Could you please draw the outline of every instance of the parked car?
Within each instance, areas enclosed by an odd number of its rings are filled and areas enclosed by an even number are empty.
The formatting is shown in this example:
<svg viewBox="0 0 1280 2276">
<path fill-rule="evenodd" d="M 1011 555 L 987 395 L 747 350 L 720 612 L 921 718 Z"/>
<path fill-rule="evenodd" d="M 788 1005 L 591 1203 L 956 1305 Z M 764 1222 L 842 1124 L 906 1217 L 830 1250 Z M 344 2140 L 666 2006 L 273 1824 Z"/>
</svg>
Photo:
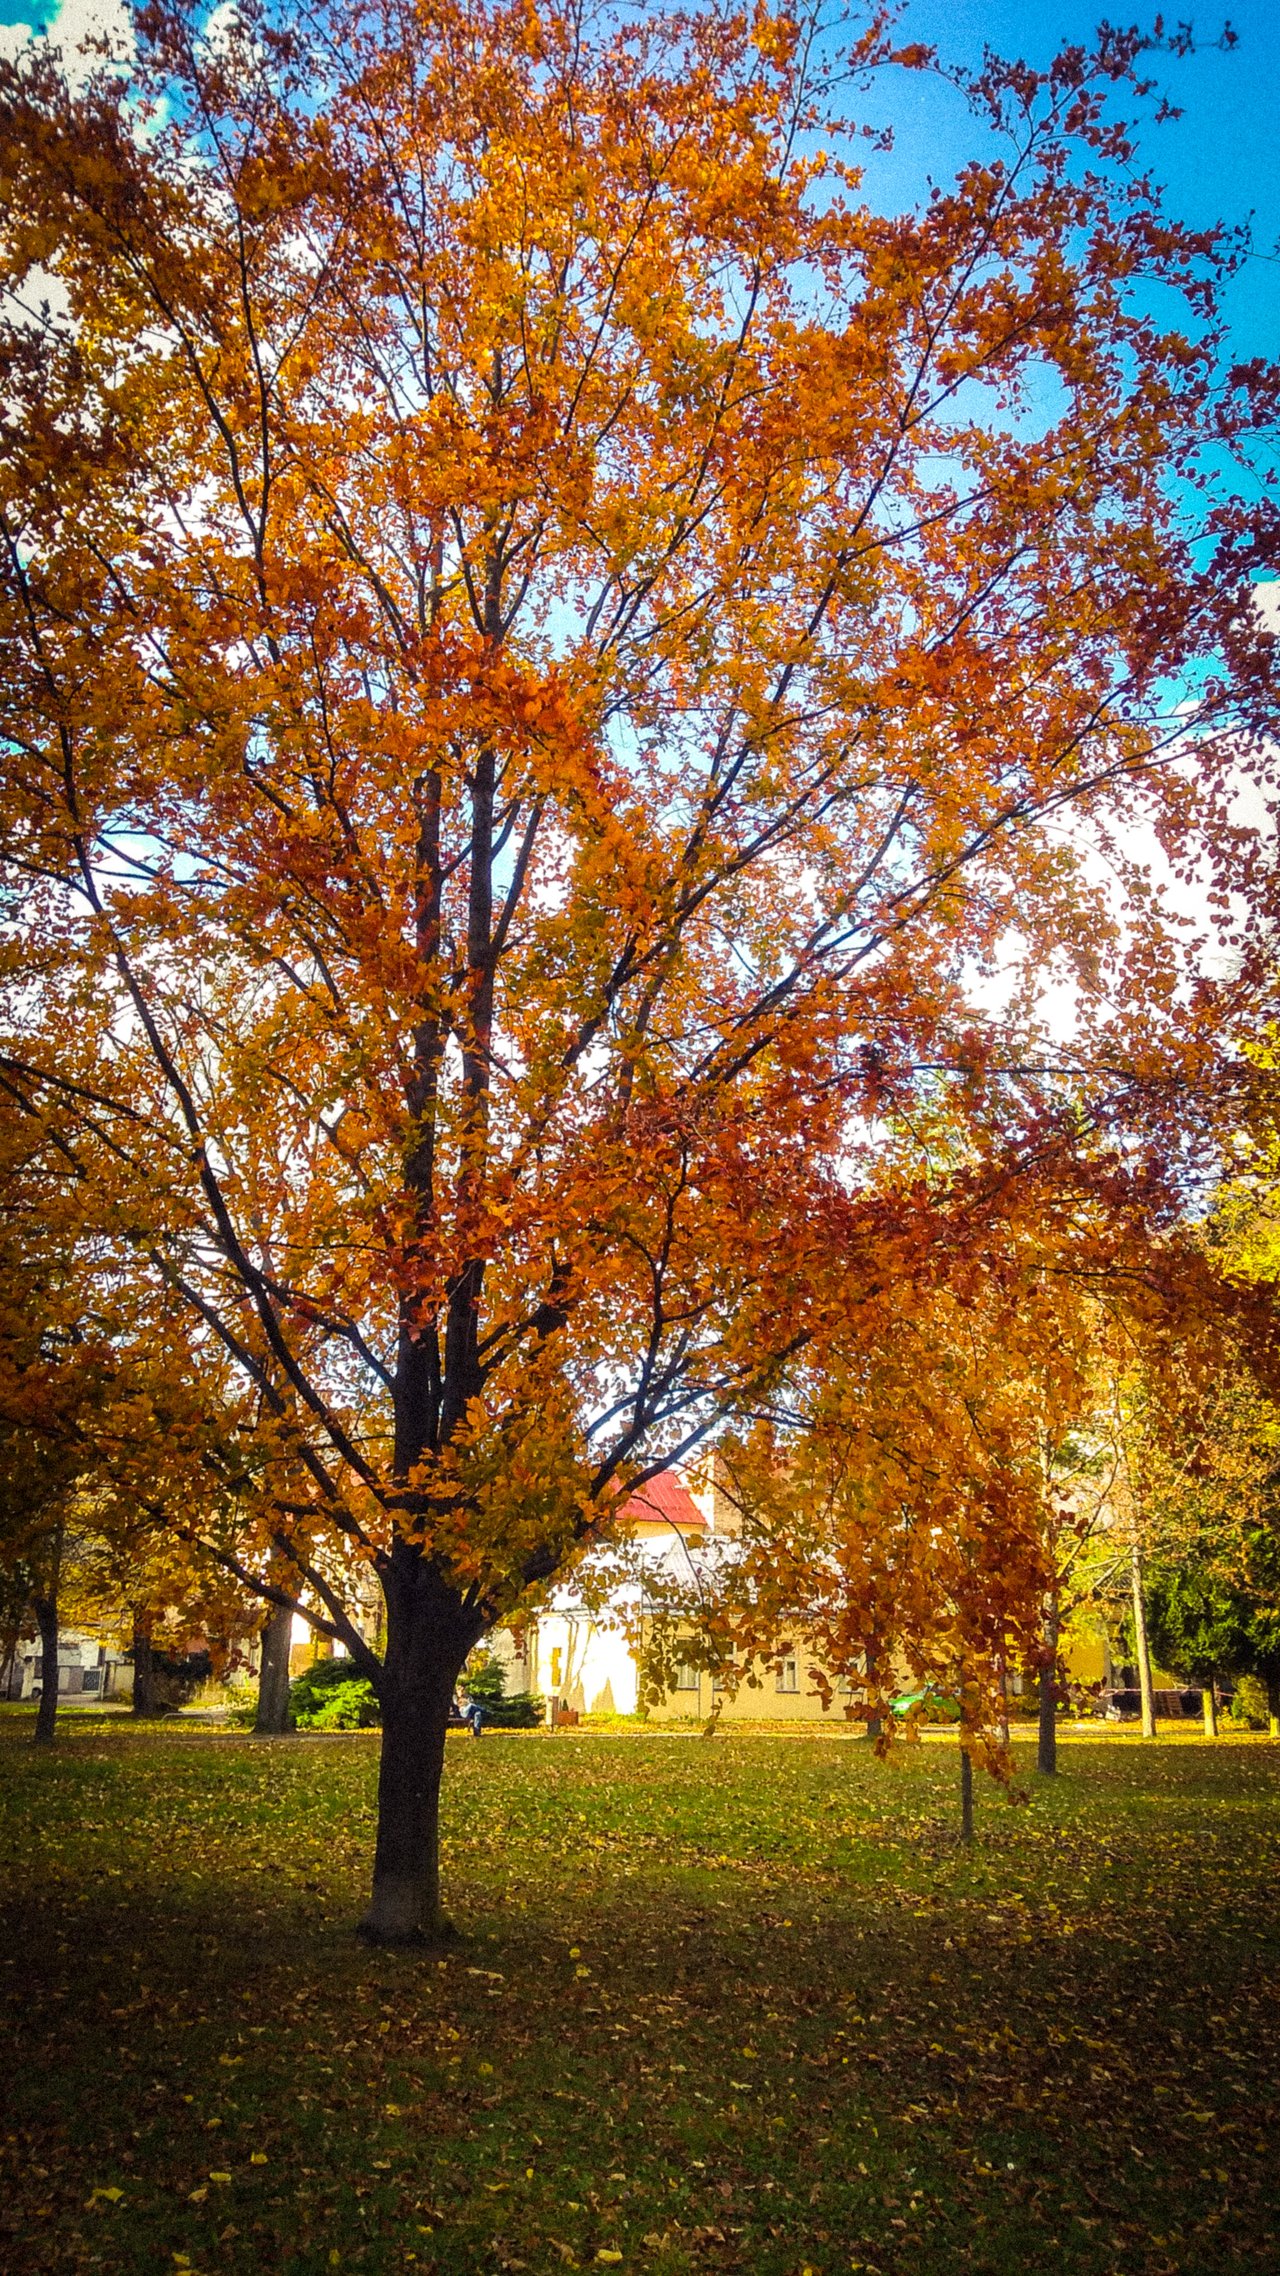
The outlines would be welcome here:
<svg viewBox="0 0 1280 2276">
<path fill-rule="evenodd" d="M 951 1722 L 958 1719 L 959 1709 L 955 1700 L 930 1685 L 897 1697 L 891 1702 L 891 1711 L 895 1717 L 904 1718 L 917 1709 L 922 1710 L 922 1719 L 928 1722 Z"/>
</svg>

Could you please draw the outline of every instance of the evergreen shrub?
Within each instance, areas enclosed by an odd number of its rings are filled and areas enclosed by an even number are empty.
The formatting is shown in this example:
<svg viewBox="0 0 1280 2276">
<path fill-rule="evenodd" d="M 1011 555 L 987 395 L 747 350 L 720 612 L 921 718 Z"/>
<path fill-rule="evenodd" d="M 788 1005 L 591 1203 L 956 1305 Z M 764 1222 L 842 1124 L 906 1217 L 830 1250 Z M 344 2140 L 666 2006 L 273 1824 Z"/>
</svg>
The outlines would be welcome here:
<svg viewBox="0 0 1280 2276">
<path fill-rule="evenodd" d="M 376 1727 L 380 1720 L 377 1700 L 367 1679 L 358 1675 L 349 1657 L 318 1659 L 299 1673 L 291 1684 L 289 1697 L 291 1718 L 298 1729 L 348 1729 Z"/>
</svg>

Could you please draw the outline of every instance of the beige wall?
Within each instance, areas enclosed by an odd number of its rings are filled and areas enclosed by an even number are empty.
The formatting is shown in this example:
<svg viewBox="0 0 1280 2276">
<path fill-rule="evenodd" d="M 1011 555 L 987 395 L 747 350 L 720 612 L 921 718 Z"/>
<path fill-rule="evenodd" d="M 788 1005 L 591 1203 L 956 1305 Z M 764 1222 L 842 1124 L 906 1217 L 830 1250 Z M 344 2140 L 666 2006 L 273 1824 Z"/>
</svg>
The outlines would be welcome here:
<svg viewBox="0 0 1280 2276">
<path fill-rule="evenodd" d="M 500 1631 L 493 1645 L 507 1667 L 508 1691 L 528 1690 L 587 1715 L 636 1713 L 639 1696 L 639 1670 L 622 1628 L 596 1622 L 583 1611 L 542 1613 L 515 1637 Z M 672 1689 L 648 1713 L 656 1722 L 707 1721 L 716 1709 L 723 1725 L 739 1722 L 816 1723 L 844 1729 L 847 1694 L 837 1691 L 826 1710 L 810 1679 L 811 1656 L 798 1649 L 794 1656 L 795 1689 L 780 1687 L 773 1669 L 760 1671 L 756 1688 L 743 1682 L 734 1694 L 714 1688 L 709 1671 L 699 1670 L 697 1688 Z M 1063 1656 L 1067 1679 L 1090 1687 L 1105 1680 L 1105 1655 L 1102 1641 L 1086 1636 L 1065 1639 Z M 1157 1686 L 1171 1686 L 1173 1679 L 1157 1674 Z"/>
<path fill-rule="evenodd" d="M 518 1638 L 504 1632 L 494 1639 L 495 1649 L 506 1665 L 508 1691 L 528 1690 L 584 1714 L 634 1714 L 638 1700 L 638 1671 L 623 1631 L 600 1623 L 581 1610 L 569 1613 L 548 1611 L 527 1624 Z"/>
</svg>

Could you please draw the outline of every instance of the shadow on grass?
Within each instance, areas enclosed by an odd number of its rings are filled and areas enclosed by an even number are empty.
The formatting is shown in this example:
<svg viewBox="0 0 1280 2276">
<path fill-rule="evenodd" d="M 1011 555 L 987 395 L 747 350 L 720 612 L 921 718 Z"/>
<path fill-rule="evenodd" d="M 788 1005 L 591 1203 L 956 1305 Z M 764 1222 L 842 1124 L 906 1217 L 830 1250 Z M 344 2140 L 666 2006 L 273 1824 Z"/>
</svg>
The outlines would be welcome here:
<svg viewBox="0 0 1280 2276">
<path fill-rule="evenodd" d="M 321 1750 L 117 1734 L 43 1761 L 6 1743 L 0 1773 L 8 1878 L 3 1959 L 11 2111 L 1 2226 L 22 2269 L 251 2271 L 544 2269 L 592 2265 L 832 2276 L 855 2262 L 893 2276 L 1051 2268 L 1082 2276 L 1177 2276 L 1280 2265 L 1270 2191 L 1277 2094 L 1275 1869 L 1280 1811 L 1267 1750 L 1078 1750 L 1060 1782 L 1017 1811 L 983 1796 L 978 1846 L 966 1857 L 950 1841 L 954 1762 L 939 1747 L 887 1772 L 848 1746 L 739 1740 L 702 1751 L 629 1738 L 451 1752 L 446 1871 L 465 1942 L 445 1955 L 362 1950 L 353 1938 L 371 1842 L 375 1752 L 360 1741 Z"/>
</svg>

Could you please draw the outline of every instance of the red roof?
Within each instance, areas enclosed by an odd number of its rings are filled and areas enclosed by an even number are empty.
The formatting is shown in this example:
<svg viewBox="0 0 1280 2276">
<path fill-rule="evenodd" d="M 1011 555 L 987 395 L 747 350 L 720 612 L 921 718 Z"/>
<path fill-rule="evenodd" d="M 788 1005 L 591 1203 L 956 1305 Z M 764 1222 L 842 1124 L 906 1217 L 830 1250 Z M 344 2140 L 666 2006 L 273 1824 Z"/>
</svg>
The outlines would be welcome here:
<svg viewBox="0 0 1280 2276">
<path fill-rule="evenodd" d="M 673 1524 L 682 1531 L 706 1528 L 706 1519 L 675 1471 L 659 1472 L 627 1499 L 621 1514 L 622 1523 L 648 1522 Z"/>
</svg>

